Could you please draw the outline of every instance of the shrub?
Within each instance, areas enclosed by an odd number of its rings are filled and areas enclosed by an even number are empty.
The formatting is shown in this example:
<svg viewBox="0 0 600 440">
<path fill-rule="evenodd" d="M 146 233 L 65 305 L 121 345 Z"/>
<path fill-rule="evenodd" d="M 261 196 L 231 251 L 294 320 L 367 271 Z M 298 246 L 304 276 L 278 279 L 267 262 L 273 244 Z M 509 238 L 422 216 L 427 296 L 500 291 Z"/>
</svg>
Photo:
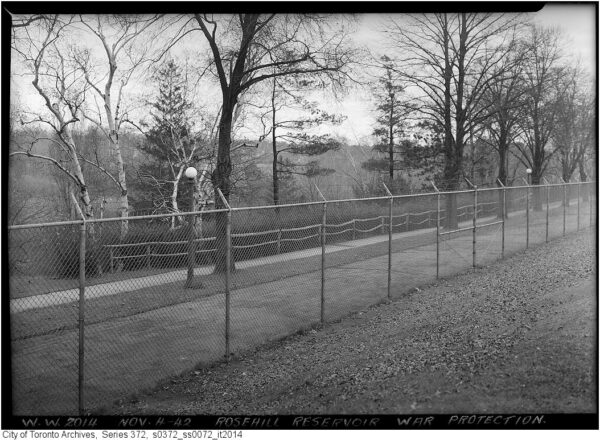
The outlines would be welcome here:
<svg viewBox="0 0 600 440">
<path fill-rule="evenodd" d="M 56 275 L 61 278 L 77 278 L 79 274 L 80 241 L 78 236 L 68 235 L 64 235 L 60 241 L 56 241 L 54 249 L 56 271 Z M 103 270 L 103 266 L 104 260 L 102 247 L 97 243 L 86 243 L 85 262 L 85 271 L 86 277 L 91 277 L 99 275 L 100 270 Z"/>
<path fill-rule="evenodd" d="M 170 221 L 138 220 L 131 216 L 127 235 L 122 240 L 119 235 L 119 221 L 94 224 L 94 239 L 88 238 L 86 254 L 86 275 L 92 276 L 109 271 L 112 251 L 114 267 L 127 271 L 134 271 L 145 268 L 178 268 L 187 266 L 187 259 L 189 230 L 186 225 L 170 230 Z M 316 235 L 322 222 L 323 208 L 321 204 L 240 211 L 235 211 L 232 217 L 232 240 L 234 261 L 239 261 L 317 247 L 320 245 L 320 237 Z M 329 203 L 327 210 L 328 243 L 332 244 L 337 242 L 370 237 L 387 232 L 388 199 Z M 409 198 L 395 199 L 393 206 L 394 224 L 402 223 L 396 216 L 412 213 L 409 230 L 435 226 L 435 216 L 430 213 L 438 206 L 434 196 L 419 196 Z M 66 278 L 78 277 L 79 235 L 72 230 L 60 235 L 61 239 L 54 243 L 58 276 Z M 220 215 L 203 214 L 202 237 L 215 237 L 216 222 Z M 196 265 L 212 265 L 215 252 L 196 253 Z M 196 244 L 196 251 L 215 249 L 215 240 Z M 314 228 L 283 232 L 278 246 L 279 230 L 304 227 L 314 224 Z M 364 220 L 356 223 L 357 231 L 344 231 L 352 226 L 342 224 L 354 219 Z M 482 193 L 481 202 L 497 200 L 490 193 Z M 482 215 L 495 209 L 493 205 L 483 208 Z M 471 203 L 470 195 L 465 195 L 461 204 Z M 406 229 L 404 225 L 394 227 L 394 233 Z M 385 228 L 376 228 L 382 223 L 381 216 L 385 217 Z M 126 244 L 131 246 L 110 248 L 110 245 Z M 236 235 L 270 231 L 259 235 Z M 306 240 L 288 241 L 284 239 L 302 239 Z"/>
</svg>

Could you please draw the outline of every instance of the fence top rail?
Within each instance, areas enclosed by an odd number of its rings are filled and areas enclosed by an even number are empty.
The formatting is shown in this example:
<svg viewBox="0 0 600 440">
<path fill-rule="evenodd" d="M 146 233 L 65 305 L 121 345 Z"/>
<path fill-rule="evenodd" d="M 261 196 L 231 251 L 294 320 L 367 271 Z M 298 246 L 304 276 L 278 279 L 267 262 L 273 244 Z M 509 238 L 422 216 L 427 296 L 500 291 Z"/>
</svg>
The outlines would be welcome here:
<svg viewBox="0 0 600 440">
<path fill-rule="evenodd" d="M 288 204 L 268 205 L 257 206 L 241 207 L 232 207 L 230 211 L 242 211 L 261 210 L 270 209 L 270 210 L 282 208 L 286 208 L 302 206 L 323 205 L 324 201 L 319 201 L 315 202 L 311 202 L 293 203 Z"/>
<path fill-rule="evenodd" d="M 508 190 L 513 189 L 540 188 L 554 186 L 570 186 L 584 184 L 592 184 L 596 181 L 584 181 L 582 182 L 573 182 L 545 184 L 533 185 L 510 186 L 504 187 Z M 499 187 L 497 188 L 487 188 L 483 190 L 494 190 L 502 189 Z"/>
<path fill-rule="evenodd" d="M 534 185 L 537 186 L 551 187 L 556 186 L 565 186 L 582 184 L 589 184 L 593 182 L 567 182 L 565 183 L 552 183 L 541 185 Z"/>
<path fill-rule="evenodd" d="M 207 210 L 190 212 L 172 213 L 137 216 L 105 218 L 100 219 L 78 220 L 54 222 L 29 224 L 7 226 L 9 230 L 42 227 L 62 226 L 67 225 L 73 225 L 85 223 L 93 224 L 100 223 L 115 222 L 152 219 L 164 218 L 181 217 L 202 214 L 210 214 L 224 212 L 229 212 L 225 209 L 221 209 L 217 210 Z"/>
<path fill-rule="evenodd" d="M 124 218 L 120 217 L 99 219 L 88 220 L 87 223 L 117 222 L 133 220 L 138 221 L 138 220 L 157 219 L 162 218 L 183 217 L 202 214 L 203 215 L 208 214 L 221 213 L 225 213 L 229 211 L 226 209 L 217 209 L 215 210 L 207 210 L 190 212 L 186 212 L 165 214 L 161 214 L 138 216 L 129 216 Z"/>
<path fill-rule="evenodd" d="M 478 193 L 479 192 L 492 191 L 501 191 L 505 188 L 512 188 L 507 186 L 503 187 L 498 186 L 498 187 L 481 188 L 477 188 Z"/>
<path fill-rule="evenodd" d="M 49 223 L 38 223 L 30 224 L 14 225 L 6 227 L 9 230 L 15 230 L 33 228 L 37 228 L 57 226 L 77 225 L 81 225 L 87 222 L 83 220 L 76 220 L 72 221 L 53 222 Z"/>
<path fill-rule="evenodd" d="M 389 200 L 390 196 L 381 196 L 377 197 L 358 198 L 296 203 L 247 207 L 232 207 L 231 210 L 225 209 L 204 210 L 191 212 L 170 213 L 136 216 L 120 217 L 97 219 L 64 221 L 43 223 L 38 223 L 15 225 L 8 226 L 7 230 L 13 230 L 33 228 L 74 225 L 80 225 L 84 223 L 96 224 L 97 223 L 118 222 L 179 217 L 184 217 L 192 215 L 196 215 L 222 213 L 233 211 L 244 211 L 286 208 L 327 204 L 360 201 L 370 201 Z M 585 184 L 587 185 L 597 183 L 596 181 L 584 181 L 582 182 L 573 182 L 533 185 L 510 186 L 485 188 L 477 188 L 476 191 L 495 191 L 503 189 L 523 189 L 535 187 L 568 186 Z M 438 196 L 452 194 L 473 193 L 476 189 L 467 189 L 469 190 L 432 192 L 424 193 L 397 195 L 390 197 L 394 199 L 399 199 L 430 196 Z"/>
<path fill-rule="evenodd" d="M 327 203 L 340 203 L 351 202 L 372 201 L 377 201 L 388 200 L 389 202 L 390 196 L 377 196 L 375 197 L 360 198 L 342 199 L 332 200 L 328 200 Z M 322 201 L 321 204 L 323 203 Z"/>
<path fill-rule="evenodd" d="M 411 196 L 424 196 L 441 195 L 456 194 L 460 194 L 473 193 L 477 190 L 473 189 L 470 189 L 466 190 L 446 191 L 419 194 L 413 195 Z M 397 196 L 400 197 L 406 197 L 404 196 Z"/>
<path fill-rule="evenodd" d="M 415 197 L 432 196 L 436 196 L 439 194 L 443 194 L 445 193 L 437 192 L 430 192 L 426 193 L 407 194 L 401 195 L 394 195 L 393 198 L 394 199 L 410 198 Z M 389 197 L 385 197 L 385 199 L 389 199 Z"/>
</svg>

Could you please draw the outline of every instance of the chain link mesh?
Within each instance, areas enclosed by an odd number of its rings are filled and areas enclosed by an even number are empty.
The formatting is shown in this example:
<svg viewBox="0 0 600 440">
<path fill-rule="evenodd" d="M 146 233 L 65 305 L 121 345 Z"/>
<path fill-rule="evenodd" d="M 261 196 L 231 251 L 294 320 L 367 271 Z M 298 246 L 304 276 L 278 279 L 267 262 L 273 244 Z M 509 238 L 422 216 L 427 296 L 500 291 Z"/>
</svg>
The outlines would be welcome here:
<svg viewBox="0 0 600 440">
<path fill-rule="evenodd" d="M 321 250 L 320 246 L 322 210 L 320 204 L 299 206 L 271 207 L 252 210 L 237 210 L 232 213 L 232 224 L 231 245 L 235 269 L 232 273 L 231 294 L 231 352 L 235 354 L 256 346 L 258 341 L 263 342 L 274 340 L 319 323 Z"/>
<path fill-rule="evenodd" d="M 9 295 L 10 299 L 10 329 L 12 364 L 13 411 L 15 415 L 37 414 L 41 415 L 77 413 L 78 391 L 78 312 L 77 301 L 79 294 L 79 224 L 8 230 Z"/>
<path fill-rule="evenodd" d="M 591 183 L 527 187 L 478 189 L 459 192 L 356 199 L 181 214 L 79 222 L 8 228 L 8 243 L 14 412 L 18 415 L 75 413 L 79 408 L 80 380 L 82 385 L 84 410 L 93 412 L 144 389 L 151 388 L 173 376 L 247 351 L 261 344 L 341 318 L 391 297 L 395 299 L 419 286 L 473 267 L 487 264 L 526 248 L 595 224 L 595 186 Z M 80 310 L 80 268 L 84 270 L 85 306 Z M 80 346 L 79 312 L 84 318 L 83 346 Z M 85 265 L 80 260 L 82 230 L 85 237 Z M 79 369 L 79 349 L 84 352 L 84 369 Z M 473 237 L 473 220 L 475 204 L 478 212 Z M 233 263 L 227 272 L 227 259 Z"/>
<path fill-rule="evenodd" d="M 392 249 L 391 282 L 390 294 L 392 298 L 396 298 L 408 292 L 412 289 L 435 280 L 436 274 L 436 246 L 437 224 L 437 193 L 394 198 L 392 214 Z M 444 221 L 442 214 L 440 212 L 440 220 Z"/>
</svg>

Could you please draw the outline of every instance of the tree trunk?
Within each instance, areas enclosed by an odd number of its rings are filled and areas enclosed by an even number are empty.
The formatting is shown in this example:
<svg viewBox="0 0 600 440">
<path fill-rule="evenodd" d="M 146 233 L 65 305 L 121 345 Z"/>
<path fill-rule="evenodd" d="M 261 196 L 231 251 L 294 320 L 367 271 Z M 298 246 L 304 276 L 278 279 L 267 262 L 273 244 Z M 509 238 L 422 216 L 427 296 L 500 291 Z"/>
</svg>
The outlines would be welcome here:
<svg viewBox="0 0 600 440">
<path fill-rule="evenodd" d="M 447 14 L 444 14 L 443 41 L 444 39 L 444 56 L 445 60 L 444 69 L 444 143 L 445 163 L 443 177 L 442 188 L 447 191 L 453 191 L 458 189 L 458 174 L 460 170 L 461 158 L 456 156 L 455 145 L 452 129 L 452 66 L 450 62 L 450 38 L 448 28 Z M 446 198 L 446 211 L 445 228 L 449 230 L 458 229 L 458 224 L 456 194 L 448 194 Z"/>
<path fill-rule="evenodd" d="M 272 131 L 273 129 L 272 138 L 272 142 L 273 160 L 272 164 L 273 182 L 272 181 L 273 187 L 273 204 L 278 206 L 279 202 L 279 179 L 277 162 L 278 158 L 278 154 L 276 140 L 275 127 L 273 124 Z"/>
<path fill-rule="evenodd" d="M 498 179 L 497 186 L 500 188 L 498 192 L 498 218 L 502 218 L 502 207 L 504 203 L 504 197 L 502 187 L 502 185 L 507 186 L 507 172 L 506 165 L 507 151 L 507 147 L 505 137 L 501 134 L 499 141 L 498 149 L 499 155 L 499 162 Z M 508 218 L 508 200 L 507 202 L 507 206 L 504 207 L 504 218 Z M 501 186 L 500 181 L 502 184 Z"/>
<path fill-rule="evenodd" d="M 218 149 L 216 167 L 212 179 L 214 189 L 215 205 L 215 209 L 226 209 L 225 205 L 219 196 L 217 189 L 220 189 L 227 201 L 229 201 L 231 184 L 230 179 L 232 168 L 230 154 L 231 133 L 234 105 L 230 101 L 227 96 L 224 96 L 224 103 L 219 126 Z M 222 273 L 227 270 L 226 259 L 226 234 L 227 212 L 215 213 L 215 224 L 216 248 L 214 260 L 215 266 L 215 273 Z M 235 270 L 234 255 L 232 251 L 231 258 L 231 265 L 230 270 Z"/>
<path fill-rule="evenodd" d="M 177 174 L 174 179 L 173 183 L 173 187 L 171 195 L 171 204 L 173 213 L 179 213 L 180 211 L 177 200 L 178 196 L 179 189 L 179 185 L 183 172 L 184 166 L 180 166 L 180 168 Z M 181 224 L 185 223 L 183 217 L 171 216 L 171 229 L 174 229 L 176 226 L 176 219 Z M 195 185 L 190 185 L 193 192 Z"/>
<path fill-rule="evenodd" d="M 446 217 L 445 228 L 448 230 L 453 230 L 458 229 L 457 204 L 457 196 L 454 192 L 446 195 L 446 207 L 445 205 Z"/>
<path fill-rule="evenodd" d="M 531 184 L 533 187 L 533 209 L 536 211 L 542 211 L 543 207 L 542 206 L 542 201 L 540 184 L 541 178 L 539 171 L 533 169 L 531 176 Z"/>
<path fill-rule="evenodd" d="M 459 190 L 460 186 L 461 171 L 463 166 L 463 138 L 464 134 L 461 130 L 457 130 L 456 139 L 453 141 L 452 137 L 449 138 L 446 147 L 447 148 L 446 161 L 444 172 L 445 188 L 448 191 L 455 191 Z M 446 228 L 451 230 L 458 228 L 457 204 L 457 194 L 452 194 L 447 197 L 446 207 L 447 213 L 446 224 Z"/>
<path fill-rule="evenodd" d="M 280 217 L 279 200 L 279 178 L 277 162 L 278 157 L 278 153 L 276 144 L 275 123 L 275 117 L 273 117 L 273 133 L 272 137 L 273 147 L 273 165 L 272 163 L 273 171 L 273 202 L 276 207 L 275 210 L 275 219 L 277 230 L 281 227 Z"/>
<path fill-rule="evenodd" d="M 451 146 L 450 154 L 446 154 L 446 162 L 444 172 L 444 176 L 443 189 L 447 191 L 456 191 L 459 187 L 459 181 L 461 162 L 459 157 L 457 157 L 453 151 Z M 458 228 L 457 203 L 457 194 L 448 194 L 446 197 L 446 211 L 445 228 L 448 230 L 453 230 Z"/>
<path fill-rule="evenodd" d="M 580 181 L 585 182 L 583 181 L 587 181 L 588 178 L 583 165 L 583 160 L 579 160 L 579 167 Z M 587 202 L 589 198 L 589 192 L 591 191 L 591 187 L 590 185 L 586 185 L 586 189 L 584 190 L 582 195 L 584 203 L 585 202 Z"/>
<path fill-rule="evenodd" d="M 93 209 L 91 201 L 79 159 L 76 153 L 76 148 L 69 129 L 65 127 L 64 134 L 65 141 L 71 153 L 71 157 L 73 164 L 73 173 L 79 183 L 79 196 L 83 206 L 83 213 L 87 220 L 91 220 L 94 218 Z M 90 228 L 90 232 L 93 237 L 93 228 Z"/>
<path fill-rule="evenodd" d="M 87 220 L 93 220 L 93 209 L 87 188 L 85 184 L 80 185 L 80 199 L 83 205 L 83 213 Z"/>
<path fill-rule="evenodd" d="M 565 206 L 568 207 L 570 206 L 570 186 L 567 186 L 565 190 L 564 190 L 566 193 L 566 195 L 564 203 Z M 563 173 L 563 177 L 562 175 L 563 180 L 565 183 L 569 183 L 570 179 L 571 178 L 567 175 Z"/>
<path fill-rule="evenodd" d="M 393 120 L 393 109 L 394 111 L 393 101 L 390 102 L 389 137 L 389 167 L 390 187 L 393 192 L 394 172 L 394 151 Z"/>
<path fill-rule="evenodd" d="M 122 220 L 120 223 L 120 239 L 123 240 L 128 232 L 128 221 L 126 220 L 128 216 L 128 194 L 124 164 L 119 143 L 118 138 L 113 141 L 113 147 L 117 156 L 118 174 L 118 179 L 121 190 L 119 197 L 119 209 Z M 111 136 L 118 136 L 116 133 Z"/>
</svg>

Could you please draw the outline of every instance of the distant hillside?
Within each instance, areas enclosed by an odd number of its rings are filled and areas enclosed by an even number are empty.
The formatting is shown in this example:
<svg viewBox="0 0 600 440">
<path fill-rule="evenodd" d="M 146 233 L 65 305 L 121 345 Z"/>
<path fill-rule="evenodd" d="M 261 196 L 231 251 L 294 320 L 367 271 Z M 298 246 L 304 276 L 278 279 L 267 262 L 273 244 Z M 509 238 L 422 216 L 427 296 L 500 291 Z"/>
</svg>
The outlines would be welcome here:
<svg viewBox="0 0 600 440">
<path fill-rule="evenodd" d="M 315 183 L 327 198 L 336 199 L 354 197 L 353 188 L 369 181 L 376 174 L 362 169 L 362 163 L 367 160 L 371 153 L 370 147 L 355 145 L 346 145 L 337 151 L 330 151 L 320 156 L 311 157 L 293 156 L 296 161 L 303 163 L 312 160 L 317 160 L 322 167 L 335 170 L 334 174 L 309 178 L 301 176 L 295 176 L 299 186 L 311 200 L 315 194 Z M 272 176 L 272 145 L 269 141 L 260 143 L 255 155 L 259 169 L 266 175 Z M 283 157 L 287 155 L 282 152 Z"/>
</svg>

